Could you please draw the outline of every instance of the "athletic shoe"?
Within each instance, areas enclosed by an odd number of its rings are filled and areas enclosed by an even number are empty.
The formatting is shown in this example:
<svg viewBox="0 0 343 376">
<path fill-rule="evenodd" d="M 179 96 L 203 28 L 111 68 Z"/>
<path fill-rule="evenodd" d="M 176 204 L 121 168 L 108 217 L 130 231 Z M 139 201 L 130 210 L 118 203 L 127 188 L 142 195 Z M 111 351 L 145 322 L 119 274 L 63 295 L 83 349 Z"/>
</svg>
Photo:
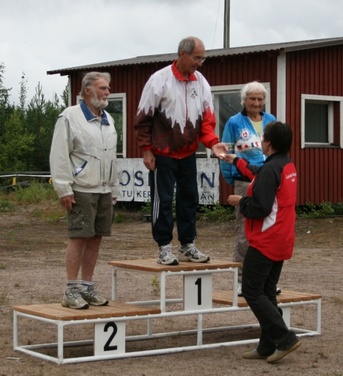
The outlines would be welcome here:
<svg viewBox="0 0 343 376">
<path fill-rule="evenodd" d="M 99 293 L 95 290 L 94 285 L 90 285 L 86 286 L 82 286 L 80 290 L 82 297 L 89 305 L 100 306 L 104 306 L 108 304 L 108 300 L 105 298 L 99 295 Z"/>
<path fill-rule="evenodd" d="M 166 244 L 168 245 L 160 246 L 159 249 L 159 256 L 157 260 L 157 261 L 159 264 L 168 265 L 177 265 L 180 263 L 179 262 L 176 256 L 172 253 L 172 249 L 171 244 Z"/>
<path fill-rule="evenodd" d="M 238 281 L 237 288 L 237 295 L 241 297 L 242 295 L 243 297 L 242 290 L 242 284 L 239 282 Z"/>
<path fill-rule="evenodd" d="M 183 256 L 184 257 L 189 261 L 195 262 L 202 263 L 208 262 L 211 258 L 207 255 L 198 250 L 193 243 L 188 243 L 188 244 L 180 246 L 179 251 Z"/>
<path fill-rule="evenodd" d="M 253 360 L 260 359 L 266 359 L 267 357 L 268 356 L 264 356 L 258 353 L 257 349 L 254 349 L 254 350 L 244 353 L 242 357 L 245 359 L 255 359 Z"/>
<path fill-rule="evenodd" d="M 267 362 L 270 363 L 276 362 L 295 350 L 301 345 L 301 341 L 300 343 L 297 339 L 297 342 L 290 347 L 286 349 L 280 350 L 276 349 L 274 353 L 267 358 Z"/>
<path fill-rule="evenodd" d="M 62 300 L 62 306 L 71 308 L 76 309 L 86 309 L 90 306 L 89 305 L 84 299 L 81 294 L 80 289 L 79 287 L 72 287 L 66 289 Z"/>
</svg>

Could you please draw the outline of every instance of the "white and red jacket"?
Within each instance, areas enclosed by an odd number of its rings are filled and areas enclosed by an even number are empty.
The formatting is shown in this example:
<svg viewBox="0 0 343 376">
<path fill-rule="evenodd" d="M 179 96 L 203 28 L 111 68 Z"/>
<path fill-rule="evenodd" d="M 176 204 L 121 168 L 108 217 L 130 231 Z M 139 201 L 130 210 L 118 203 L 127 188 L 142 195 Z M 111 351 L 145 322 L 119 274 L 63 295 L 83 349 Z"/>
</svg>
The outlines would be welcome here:
<svg viewBox="0 0 343 376">
<path fill-rule="evenodd" d="M 186 80 L 177 69 L 174 63 L 154 73 L 147 82 L 142 93 L 134 126 L 138 145 L 144 150 L 152 150 L 153 153 L 174 158 L 184 158 L 196 152 L 198 148 L 198 141 L 202 142 L 208 149 L 220 141 L 214 132 L 216 122 L 214 112 L 210 87 L 207 81 L 197 70 Z"/>
<path fill-rule="evenodd" d="M 244 159 L 236 158 L 234 163 L 240 172 L 252 180 L 248 187 L 247 196 L 240 199 L 240 211 L 245 218 L 245 233 L 250 246 L 256 249 L 273 261 L 280 261 L 292 258 L 295 237 L 294 230 L 296 216 L 295 207 L 296 203 L 297 175 L 295 167 L 286 154 L 275 153 L 267 158 L 263 166 L 258 169 L 256 175 L 254 175 L 256 171 L 255 166 L 249 165 Z"/>
</svg>

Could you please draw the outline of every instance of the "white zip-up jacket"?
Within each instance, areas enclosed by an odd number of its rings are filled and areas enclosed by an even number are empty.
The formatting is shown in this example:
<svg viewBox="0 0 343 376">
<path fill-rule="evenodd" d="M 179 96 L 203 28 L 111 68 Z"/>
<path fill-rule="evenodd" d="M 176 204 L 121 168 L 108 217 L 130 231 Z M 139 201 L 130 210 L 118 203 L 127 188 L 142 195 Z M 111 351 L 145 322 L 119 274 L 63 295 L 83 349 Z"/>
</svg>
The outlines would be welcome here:
<svg viewBox="0 0 343 376">
<path fill-rule="evenodd" d="M 150 77 L 143 90 L 138 108 L 134 126 L 139 147 L 145 150 L 152 150 L 153 153 L 178 159 L 187 157 L 198 150 L 198 141 L 202 142 L 206 148 L 210 148 L 220 141 L 214 131 L 216 122 L 212 100 L 210 85 L 201 73 L 197 71 L 190 75 L 189 79 L 185 79 L 177 69 L 175 62 L 156 72 Z"/>
<path fill-rule="evenodd" d="M 54 188 L 60 198 L 73 194 L 73 191 L 88 193 L 112 193 L 113 198 L 117 198 L 117 189 L 118 181 L 116 163 L 116 157 L 117 135 L 114 125 L 114 120 L 106 111 L 102 111 L 101 118 L 94 116 L 83 101 L 81 104 L 69 107 L 60 114 L 57 120 L 54 131 L 50 155 L 50 161 L 51 175 Z"/>
</svg>

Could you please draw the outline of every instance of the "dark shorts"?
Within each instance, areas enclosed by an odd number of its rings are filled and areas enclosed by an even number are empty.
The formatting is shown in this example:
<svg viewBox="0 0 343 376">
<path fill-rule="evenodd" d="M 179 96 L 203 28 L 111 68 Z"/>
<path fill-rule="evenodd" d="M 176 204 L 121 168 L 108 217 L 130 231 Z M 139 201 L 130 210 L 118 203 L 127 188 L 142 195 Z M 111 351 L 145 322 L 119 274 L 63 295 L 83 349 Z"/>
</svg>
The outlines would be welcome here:
<svg viewBox="0 0 343 376">
<path fill-rule="evenodd" d="M 74 198 L 76 202 L 68 214 L 68 234 L 69 238 L 89 238 L 95 236 L 111 236 L 112 216 L 113 207 L 112 202 L 112 193 L 102 194 L 88 193 L 74 192 Z"/>
</svg>

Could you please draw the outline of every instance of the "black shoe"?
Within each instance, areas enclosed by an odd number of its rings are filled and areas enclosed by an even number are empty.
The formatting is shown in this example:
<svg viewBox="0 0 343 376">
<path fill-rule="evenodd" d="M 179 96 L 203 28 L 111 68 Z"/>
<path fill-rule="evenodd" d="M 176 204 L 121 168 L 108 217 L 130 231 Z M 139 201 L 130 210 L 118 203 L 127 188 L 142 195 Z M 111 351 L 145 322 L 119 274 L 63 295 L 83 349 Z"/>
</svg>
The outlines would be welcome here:
<svg viewBox="0 0 343 376">
<path fill-rule="evenodd" d="M 267 359 L 267 356 L 262 355 L 258 353 L 257 349 L 254 349 L 254 350 L 244 353 L 242 357 L 245 359 L 250 359 L 254 360 L 261 359 Z"/>
<path fill-rule="evenodd" d="M 295 350 L 301 345 L 301 342 L 297 341 L 297 342 L 287 349 L 279 350 L 275 350 L 275 352 L 267 358 L 267 362 L 270 363 L 276 362 Z"/>
</svg>

